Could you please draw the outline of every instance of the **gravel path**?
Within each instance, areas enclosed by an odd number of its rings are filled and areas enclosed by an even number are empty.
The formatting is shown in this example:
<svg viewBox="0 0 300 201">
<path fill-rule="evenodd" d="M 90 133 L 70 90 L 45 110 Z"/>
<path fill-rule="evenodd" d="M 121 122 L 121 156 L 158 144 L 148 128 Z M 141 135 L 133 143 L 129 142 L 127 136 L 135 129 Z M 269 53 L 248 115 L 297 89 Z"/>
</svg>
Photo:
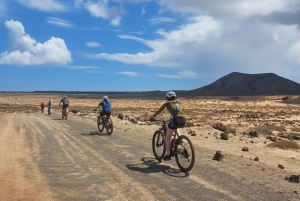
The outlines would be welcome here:
<svg viewBox="0 0 300 201">
<path fill-rule="evenodd" d="M 219 162 L 209 159 L 213 151 L 196 146 L 196 162 L 192 171 L 188 174 L 180 172 L 174 159 L 172 161 L 159 163 L 153 158 L 151 147 L 152 132 L 145 126 L 138 126 L 132 127 L 113 117 L 115 127 L 113 135 L 98 132 L 95 122 L 91 120 L 69 115 L 68 120 L 61 120 L 59 114 L 48 115 L 37 113 L 0 113 L 0 155 L 1 159 L 0 166 L 0 200 L 148 200 L 260 200 L 300 200 L 300 195 L 292 191 L 300 193 L 299 184 L 291 184 L 279 177 L 274 176 L 274 170 L 251 164 L 243 159 L 237 160 L 236 156 L 228 156 L 226 161 Z"/>
</svg>

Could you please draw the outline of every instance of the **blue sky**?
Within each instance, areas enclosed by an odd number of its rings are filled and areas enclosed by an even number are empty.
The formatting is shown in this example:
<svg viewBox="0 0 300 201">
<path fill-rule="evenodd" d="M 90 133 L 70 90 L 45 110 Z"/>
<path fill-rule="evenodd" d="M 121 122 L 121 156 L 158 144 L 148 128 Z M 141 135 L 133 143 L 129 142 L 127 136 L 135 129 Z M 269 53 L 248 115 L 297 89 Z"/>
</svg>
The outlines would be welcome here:
<svg viewBox="0 0 300 201">
<path fill-rule="evenodd" d="M 218 0 L 212 1 L 200 0 L 44 0 L 0 0 L 0 91 L 68 90 L 73 91 L 113 91 L 190 90 L 204 86 L 231 72 L 253 73 L 273 73 L 300 83 L 300 4 L 299 0 Z"/>
</svg>

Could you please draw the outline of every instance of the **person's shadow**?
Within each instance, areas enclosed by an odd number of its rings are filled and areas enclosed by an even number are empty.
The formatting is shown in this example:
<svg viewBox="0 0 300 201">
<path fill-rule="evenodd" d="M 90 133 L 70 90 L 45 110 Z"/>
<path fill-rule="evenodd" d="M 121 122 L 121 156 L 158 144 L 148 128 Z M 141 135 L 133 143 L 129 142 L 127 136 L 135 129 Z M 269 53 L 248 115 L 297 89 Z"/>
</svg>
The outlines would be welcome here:
<svg viewBox="0 0 300 201">
<path fill-rule="evenodd" d="M 190 174 L 182 172 L 178 169 L 171 168 L 170 166 L 164 165 L 163 165 L 154 158 L 149 158 L 142 158 L 141 161 L 143 161 L 139 164 L 130 164 L 125 166 L 130 170 L 134 171 L 138 171 L 147 174 L 153 173 L 157 173 L 161 172 L 170 176 L 175 177 L 186 177 Z"/>
<path fill-rule="evenodd" d="M 104 136 L 107 135 L 98 131 L 93 131 L 95 132 L 90 131 L 89 133 L 83 133 L 80 135 L 85 136 L 92 136 L 96 135 L 100 136 Z"/>
</svg>

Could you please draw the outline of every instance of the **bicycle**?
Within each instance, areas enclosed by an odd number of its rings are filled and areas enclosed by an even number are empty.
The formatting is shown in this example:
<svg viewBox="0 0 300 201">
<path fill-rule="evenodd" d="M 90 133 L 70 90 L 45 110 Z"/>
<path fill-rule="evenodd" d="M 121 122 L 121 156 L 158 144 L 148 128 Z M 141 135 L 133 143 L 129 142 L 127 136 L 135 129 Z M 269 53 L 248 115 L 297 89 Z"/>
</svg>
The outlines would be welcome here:
<svg viewBox="0 0 300 201">
<path fill-rule="evenodd" d="M 107 132 L 110 136 L 112 134 L 113 130 L 113 122 L 111 118 L 107 116 L 106 115 L 102 116 L 99 115 L 97 118 L 97 126 L 100 132 L 102 132 L 104 129 L 105 127 Z"/>
<path fill-rule="evenodd" d="M 51 113 L 51 107 L 48 107 L 48 115 L 52 114 Z"/>
<path fill-rule="evenodd" d="M 185 172 L 186 173 L 190 171 L 193 167 L 195 162 L 195 153 L 193 145 L 191 141 L 188 137 L 184 135 L 180 135 L 180 137 L 175 131 L 172 136 L 170 147 L 170 152 L 171 156 L 174 156 L 177 164 L 181 171 Z M 164 120 L 160 120 L 158 121 L 162 121 L 162 124 L 160 128 L 154 132 L 152 139 L 152 147 L 153 153 L 155 157 L 158 161 L 161 161 L 164 157 L 166 153 L 166 147 L 165 140 L 167 128 L 166 121 Z"/>
</svg>

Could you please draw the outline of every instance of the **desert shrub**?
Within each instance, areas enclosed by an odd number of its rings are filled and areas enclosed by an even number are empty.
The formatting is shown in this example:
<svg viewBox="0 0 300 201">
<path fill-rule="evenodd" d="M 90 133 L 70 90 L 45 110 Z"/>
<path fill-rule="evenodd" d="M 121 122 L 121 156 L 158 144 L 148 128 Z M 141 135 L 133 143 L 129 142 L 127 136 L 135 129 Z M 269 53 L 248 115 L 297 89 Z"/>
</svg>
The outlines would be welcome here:
<svg viewBox="0 0 300 201">
<path fill-rule="evenodd" d="M 273 134 L 272 130 L 270 130 L 268 126 L 259 126 L 253 129 L 250 130 L 254 130 L 257 131 L 259 135 L 272 135 Z"/>
<path fill-rule="evenodd" d="M 268 126 L 268 129 L 275 131 L 277 131 L 281 132 L 286 131 L 286 128 L 283 126 Z"/>
<path fill-rule="evenodd" d="M 300 128 L 298 127 L 294 128 L 291 128 L 291 131 L 300 132 Z"/>
<path fill-rule="evenodd" d="M 223 132 L 234 133 L 236 133 L 236 129 L 232 126 L 234 125 L 229 124 L 231 125 L 224 125 L 224 124 L 220 122 L 216 122 L 218 123 L 215 123 L 211 125 L 213 128 Z"/>
<path fill-rule="evenodd" d="M 282 149 L 300 149 L 300 148 L 299 144 L 293 141 L 283 140 L 279 140 L 267 145 L 269 147 L 274 147 Z"/>
</svg>

